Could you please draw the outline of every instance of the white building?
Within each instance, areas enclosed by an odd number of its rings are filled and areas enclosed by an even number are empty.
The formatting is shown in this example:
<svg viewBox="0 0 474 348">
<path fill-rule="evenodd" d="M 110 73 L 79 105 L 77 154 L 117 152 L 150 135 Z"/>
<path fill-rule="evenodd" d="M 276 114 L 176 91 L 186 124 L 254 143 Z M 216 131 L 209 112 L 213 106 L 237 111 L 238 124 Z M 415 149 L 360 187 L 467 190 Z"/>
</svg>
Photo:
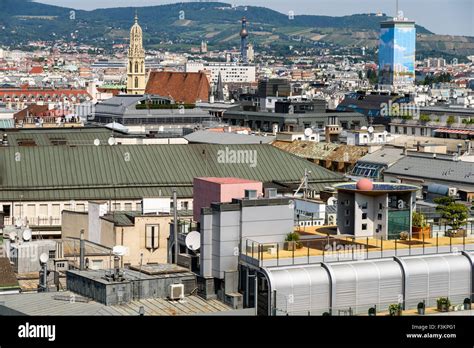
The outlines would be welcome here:
<svg viewBox="0 0 474 348">
<path fill-rule="evenodd" d="M 370 145 L 384 144 L 392 140 L 391 134 L 386 131 L 384 127 L 363 127 L 359 130 L 347 132 L 347 145 L 353 145 L 357 146 Z"/>
<path fill-rule="evenodd" d="M 186 71 L 191 73 L 196 72 L 207 70 L 211 72 L 211 83 L 217 84 L 219 73 L 222 75 L 222 79 L 223 83 L 252 83 L 256 81 L 256 67 L 251 65 L 243 65 L 235 63 L 212 63 L 194 62 L 190 61 L 192 62 L 187 62 L 185 67 Z"/>
</svg>

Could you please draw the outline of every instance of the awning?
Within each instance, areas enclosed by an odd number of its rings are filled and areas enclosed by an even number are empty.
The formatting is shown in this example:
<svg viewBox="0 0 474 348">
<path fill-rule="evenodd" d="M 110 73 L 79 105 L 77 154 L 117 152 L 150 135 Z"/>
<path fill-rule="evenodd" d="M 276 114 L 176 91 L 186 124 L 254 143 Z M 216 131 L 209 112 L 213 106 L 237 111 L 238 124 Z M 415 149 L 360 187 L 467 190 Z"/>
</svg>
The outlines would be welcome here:
<svg viewBox="0 0 474 348">
<path fill-rule="evenodd" d="M 474 130 L 464 130 L 458 129 L 442 128 L 438 128 L 440 129 L 436 129 L 434 132 L 444 133 L 453 134 L 459 134 L 474 135 Z"/>
</svg>

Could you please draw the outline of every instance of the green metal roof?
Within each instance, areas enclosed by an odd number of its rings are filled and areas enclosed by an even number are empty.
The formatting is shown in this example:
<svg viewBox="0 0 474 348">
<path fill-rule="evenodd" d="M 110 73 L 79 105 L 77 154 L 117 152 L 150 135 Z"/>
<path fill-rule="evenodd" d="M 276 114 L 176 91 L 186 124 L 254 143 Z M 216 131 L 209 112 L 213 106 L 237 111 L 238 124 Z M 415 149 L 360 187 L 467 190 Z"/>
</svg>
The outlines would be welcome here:
<svg viewBox="0 0 474 348">
<path fill-rule="evenodd" d="M 179 197 L 192 197 L 192 185 L 194 177 L 236 177 L 266 182 L 299 183 L 304 174 L 304 168 L 310 170 L 309 184 L 326 184 L 344 181 L 343 176 L 325 169 L 317 165 L 269 145 L 216 145 L 195 144 L 191 145 L 128 145 L 106 146 L 48 146 L 26 147 L 0 147 L 0 200 L 54 200 L 93 199 L 139 199 L 146 197 L 171 196 L 173 187 L 177 187 Z M 256 151 L 256 166 L 252 167 L 249 163 L 220 163 L 218 153 L 225 150 L 232 151 Z"/>
<path fill-rule="evenodd" d="M 65 145 L 94 145 L 94 140 L 98 139 L 105 145 L 112 134 L 116 136 L 122 134 L 104 127 L 98 128 L 97 127 L 89 128 L 84 127 L 71 129 L 65 128 L 49 128 L 39 129 L 35 128 L 13 129 L 3 129 L 1 134 L 7 134 L 10 147 L 11 146 L 18 146 L 21 141 L 32 141 L 38 146 L 51 146 L 60 141 L 62 145 L 66 141 Z"/>
</svg>

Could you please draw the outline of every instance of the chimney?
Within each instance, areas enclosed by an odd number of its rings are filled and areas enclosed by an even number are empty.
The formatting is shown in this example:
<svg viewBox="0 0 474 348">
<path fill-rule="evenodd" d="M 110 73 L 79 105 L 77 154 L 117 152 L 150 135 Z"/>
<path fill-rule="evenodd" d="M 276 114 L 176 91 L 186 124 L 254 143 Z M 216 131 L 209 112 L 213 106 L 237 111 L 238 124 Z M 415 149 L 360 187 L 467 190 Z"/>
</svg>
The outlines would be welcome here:
<svg viewBox="0 0 474 348">
<path fill-rule="evenodd" d="M 81 229 L 80 234 L 80 269 L 81 271 L 85 269 L 84 263 L 85 257 L 85 244 L 84 235 L 84 231 L 85 230 Z"/>
<path fill-rule="evenodd" d="M 466 154 L 469 155 L 471 154 L 471 141 L 469 140 L 465 140 L 466 150 Z"/>
<path fill-rule="evenodd" d="M 117 255 L 115 255 L 114 258 L 114 273 L 115 279 L 119 279 L 120 275 L 120 257 Z"/>
<path fill-rule="evenodd" d="M 457 155 L 460 156 L 462 155 L 462 144 L 457 144 Z"/>
</svg>

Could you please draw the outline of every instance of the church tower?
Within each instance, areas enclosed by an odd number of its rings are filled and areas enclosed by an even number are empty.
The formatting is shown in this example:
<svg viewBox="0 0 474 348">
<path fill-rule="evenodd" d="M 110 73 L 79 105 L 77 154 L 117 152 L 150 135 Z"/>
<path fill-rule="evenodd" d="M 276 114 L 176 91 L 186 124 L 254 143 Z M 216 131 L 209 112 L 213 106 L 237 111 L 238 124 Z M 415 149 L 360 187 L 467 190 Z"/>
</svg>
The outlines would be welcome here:
<svg viewBox="0 0 474 348">
<path fill-rule="evenodd" d="M 130 31 L 130 43 L 128 55 L 127 80 L 127 94 L 144 94 L 146 85 L 145 64 L 145 51 L 143 47 L 143 36 L 142 29 L 138 23 L 138 16 L 136 13 L 135 18 L 135 22 Z"/>
</svg>

